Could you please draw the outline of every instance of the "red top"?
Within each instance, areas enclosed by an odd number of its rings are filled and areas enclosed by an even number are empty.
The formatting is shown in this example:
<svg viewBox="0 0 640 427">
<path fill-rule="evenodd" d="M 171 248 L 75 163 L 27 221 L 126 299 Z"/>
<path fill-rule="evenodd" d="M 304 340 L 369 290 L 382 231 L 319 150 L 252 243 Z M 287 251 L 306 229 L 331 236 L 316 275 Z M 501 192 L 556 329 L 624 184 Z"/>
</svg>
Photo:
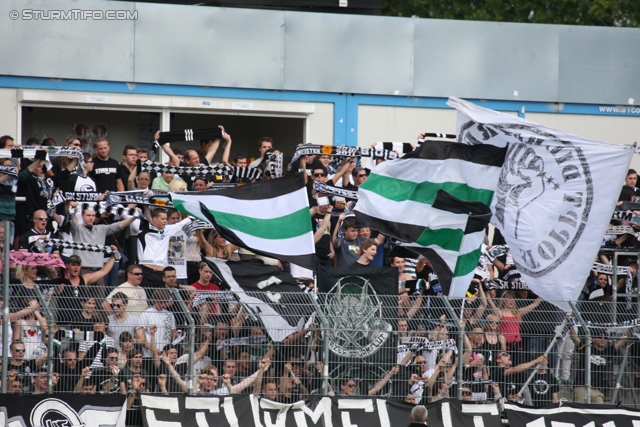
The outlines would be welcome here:
<svg viewBox="0 0 640 427">
<path fill-rule="evenodd" d="M 209 291 L 218 291 L 220 290 L 219 286 L 215 284 L 210 282 L 207 286 L 202 285 L 199 281 L 197 281 L 190 286 L 193 286 L 196 290 Z"/>
<path fill-rule="evenodd" d="M 504 336 L 507 343 L 511 343 L 523 341 L 520 335 L 520 319 L 515 316 L 502 316 L 502 317 L 499 323 L 499 328 L 500 334 Z"/>
</svg>

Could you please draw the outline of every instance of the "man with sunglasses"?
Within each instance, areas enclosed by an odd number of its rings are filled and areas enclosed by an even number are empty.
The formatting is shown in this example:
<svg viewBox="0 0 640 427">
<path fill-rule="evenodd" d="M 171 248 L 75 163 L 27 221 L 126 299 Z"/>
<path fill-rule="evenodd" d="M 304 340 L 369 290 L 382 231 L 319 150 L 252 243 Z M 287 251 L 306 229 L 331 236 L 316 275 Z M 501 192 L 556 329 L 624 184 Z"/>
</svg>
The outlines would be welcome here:
<svg viewBox="0 0 640 427">
<path fill-rule="evenodd" d="M 47 361 L 47 353 L 40 355 L 37 359 L 25 360 L 24 358 L 26 350 L 25 344 L 21 341 L 13 341 L 10 346 L 11 355 L 8 368 L 9 372 L 15 371 L 16 377 L 22 384 L 23 390 L 28 390 L 31 376 Z"/>
<path fill-rule="evenodd" d="M 492 369 L 491 378 L 494 382 L 498 383 L 500 387 L 500 394 L 510 400 L 522 400 L 521 396 L 517 394 L 519 391 L 516 381 L 516 374 L 529 369 L 539 364 L 546 363 L 546 356 L 542 355 L 531 361 L 520 364 L 516 366 L 513 366 L 511 355 L 504 351 L 500 352 L 496 362 L 496 366 Z"/>
<path fill-rule="evenodd" d="M 33 227 L 20 236 L 19 245 L 19 250 L 29 252 L 41 252 L 35 246 L 36 241 L 50 238 L 51 234 L 47 229 L 49 218 L 44 210 L 37 210 L 32 214 Z"/>
<path fill-rule="evenodd" d="M 147 295 L 145 289 L 140 286 L 143 276 L 142 268 L 136 264 L 132 264 L 127 269 L 127 281 L 114 289 L 103 302 L 102 306 L 107 315 L 113 314 L 112 306 L 113 300 L 116 293 L 123 293 L 128 299 L 125 311 L 129 314 L 138 317 L 149 307 L 147 299 Z"/>
<path fill-rule="evenodd" d="M 353 184 L 349 183 L 345 183 L 346 179 L 343 179 L 343 184 L 345 189 L 352 190 L 356 190 L 365 182 L 368 177 L 367 171 L 363 168 L 358 166 L 352 172 Z"/>
<path fill-rule="evenodd" d="M 135 332 L 140 322 L 140 318 L 127 312 L 128 303 L 129 301 L 127 295 L 121 292 L 116 292 L 111 299 L 111 308 L 113 314 L 108 316 L 109 325 L 107 334 L 114 340 L 116 348 L 120 350 L 119 336 L 124 332 L 128 332 L 131 336 L 135 336 Z"/>
<path fill-rule="evenodd" d="M 95 377 L 97 384 L 97 392 L 104 394 L 117 394 L 121 393 L 119 376 L 120 370 L 117 365 L 119 350 L 114 347 L 107 347 L 107 355 L 104 359 L 104 367 L 96 370 L 91 373 L 91 377 Z"/>
<path fill-rule="evenodd" d="M 350 378 L 345 378 L 341 380 L 340 385 L 340 395 L 345 396 L 351 396 L 355 395 L 355 390 L 356 384 L 354 379 Z"/>
</svg>

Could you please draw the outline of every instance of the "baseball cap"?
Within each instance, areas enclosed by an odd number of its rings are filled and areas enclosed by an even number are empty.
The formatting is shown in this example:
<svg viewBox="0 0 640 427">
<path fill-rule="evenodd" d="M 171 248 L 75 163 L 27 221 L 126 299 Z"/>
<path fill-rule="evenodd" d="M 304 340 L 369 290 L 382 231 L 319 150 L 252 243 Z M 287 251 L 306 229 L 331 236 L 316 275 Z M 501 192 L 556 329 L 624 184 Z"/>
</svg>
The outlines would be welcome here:
<svg viewBox="0 0 640 427">
<path fill-rule="evenodd" d="M 82 264 L 81 258 L 77 255 L 71 255 L 68 260 L 67 264 L 77 263 L 78 264 Z"/>
</svg>

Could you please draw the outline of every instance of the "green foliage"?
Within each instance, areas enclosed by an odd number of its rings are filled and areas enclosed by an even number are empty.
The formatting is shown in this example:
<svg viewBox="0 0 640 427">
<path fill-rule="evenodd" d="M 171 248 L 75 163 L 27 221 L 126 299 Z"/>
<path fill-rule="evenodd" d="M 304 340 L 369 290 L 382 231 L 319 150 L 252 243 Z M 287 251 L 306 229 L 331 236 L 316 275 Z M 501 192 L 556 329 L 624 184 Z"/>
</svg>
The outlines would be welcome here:
<svg viewBox="0 0 640 427">
<path fill-rule="evenodd" d="M 415 16 L 423 18 L 490 21 L 505 22 L 516 22 L 552 24 L 611 26 L 640 27 L 640 0 L 382 0 L 382 14 L 388 16 Z"/>
</svg>

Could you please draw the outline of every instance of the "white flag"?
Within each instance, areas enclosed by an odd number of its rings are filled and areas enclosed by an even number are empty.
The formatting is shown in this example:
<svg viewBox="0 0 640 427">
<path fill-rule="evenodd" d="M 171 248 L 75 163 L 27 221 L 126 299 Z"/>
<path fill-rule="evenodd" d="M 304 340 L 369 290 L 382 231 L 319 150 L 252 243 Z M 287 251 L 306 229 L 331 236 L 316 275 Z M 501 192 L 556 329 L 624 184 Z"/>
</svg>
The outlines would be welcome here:
<svg viewBox="0 0 640 427">
<path fill-rule="evenodd" d="M 509 146 L 491 206 L 493 213 L 492 223 L 500 230 L 510 248 L 518 270 L 531 290 L 545 300 L 552 302 L 563 310 L 570 310 L 569 301 L 576 301 L 583 287 L 602 242 L 603 237 L 610 220 L 633 155 L 633 147 L 612 144 L 591 140 L 562 132 L 520 118 L 486 109 L 456 98 L 450 98 L 448 104 L 458 110 L 457 133 L 459 142 L 467 144 L 489 144 L 501 147 Z"/>
</svg>

